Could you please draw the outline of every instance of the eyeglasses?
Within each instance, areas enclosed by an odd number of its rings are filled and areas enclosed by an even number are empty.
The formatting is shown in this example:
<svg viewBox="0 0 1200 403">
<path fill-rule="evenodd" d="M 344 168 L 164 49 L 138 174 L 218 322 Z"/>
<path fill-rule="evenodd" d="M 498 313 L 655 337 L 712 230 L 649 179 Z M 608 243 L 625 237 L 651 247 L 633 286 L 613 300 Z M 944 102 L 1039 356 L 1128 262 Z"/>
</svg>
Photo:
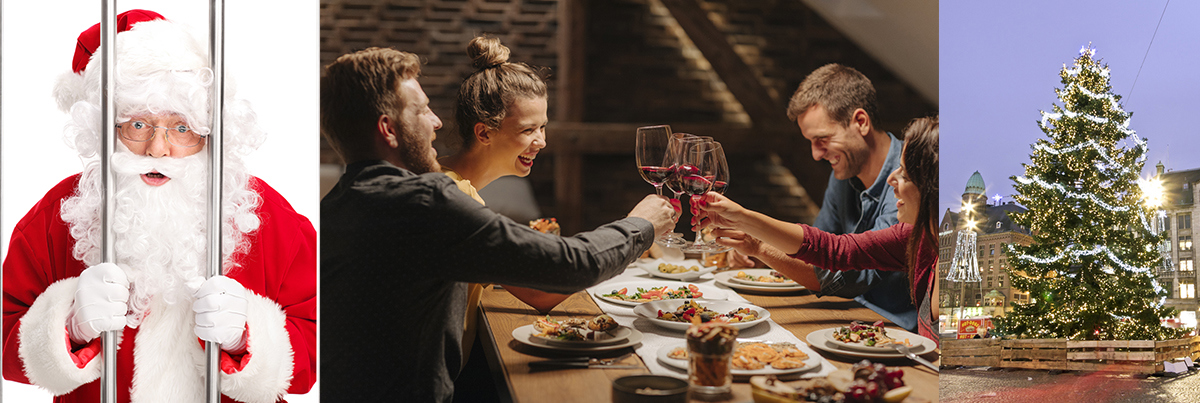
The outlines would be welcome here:
<svg viewBox="0 0 1200 403">
<path fill-rule="evenodd" d="M 164 129 L 164 135 L 169 143 L 182 147 L 192 147 L 196 146 L 207 136 L 199 134 L 186 125 L 180 125 L 172 127 L 154 126 L 144 122 L 135 120 L 116 125 L 120 137 L 128 141 L 140 143 L 150 141 L 154 136 L 157 129 Z"/>
</svg>

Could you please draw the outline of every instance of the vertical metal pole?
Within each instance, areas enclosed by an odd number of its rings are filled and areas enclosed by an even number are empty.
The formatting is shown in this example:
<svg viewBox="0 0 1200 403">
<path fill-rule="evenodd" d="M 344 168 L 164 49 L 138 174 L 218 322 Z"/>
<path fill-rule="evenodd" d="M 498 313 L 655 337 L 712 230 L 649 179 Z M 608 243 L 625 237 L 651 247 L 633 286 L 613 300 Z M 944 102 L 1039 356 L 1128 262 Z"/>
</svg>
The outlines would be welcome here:
<svg viewBox="0 0 1200 403">
<path fill-rule="evenodd" d="M 102 261 L 108 263 L 116 263 L 115 254 L 114 237 L 111 231 L 111 219 L 115 208 L 112 198 L 114 191 L 114 181 L 110 164 L 116 142 L 114 97 L 115 83 L 115 68 L 116 0 L 102 0 L 100 49 L 101 57 L 101 112 L 102 118 L 100 168 L 102 193 L 101 212 L 100 216 L 102 229 Z M 102 402 L 115 403 L 117 394 L 116 347 L 117 331 L 107 331 L 102 334 L 103 354 L 103 370 L 101 376 L 101 392 Z"/>
<path fill-rule="evenodd" d="M 224 75 L 223 45 L 224 35 L 224 0 L 210 0 L 210 64 L 213 74 L 211 97 L 211 129 L 208 141 L 210 160 L 210 178 L 207 227 L 208 241 L 208 277 L 222 275 L 222 255 L 221 212 L 223 181 L 223 121 Z M 219 344 L 214 342 L 206 342 L 206 403 L 220 403 L 219 355 Z"/>
</svg>

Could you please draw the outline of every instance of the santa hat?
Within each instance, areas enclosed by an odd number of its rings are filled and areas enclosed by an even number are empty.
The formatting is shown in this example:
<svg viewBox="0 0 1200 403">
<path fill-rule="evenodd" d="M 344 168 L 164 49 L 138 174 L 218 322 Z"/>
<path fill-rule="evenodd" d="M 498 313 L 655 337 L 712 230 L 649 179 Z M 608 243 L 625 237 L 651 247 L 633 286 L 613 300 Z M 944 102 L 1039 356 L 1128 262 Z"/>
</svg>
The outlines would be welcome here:
<svg viewBox="0 0 1200 403">
<path fill-rule="evenodd" d="M 208 67 L 207 49 L 181 24 L 169 21 L 157 13 L 146 10 L 132 10 L 119 14 L 117 20 L 116 50 L 115 99 L 118 118 L 135 113 L 173 112 L 184 116 L 192 127 L 207 133 L 209 104 L 208 100 L 209 88 L 212 81 L 212 72 Z M 71 71 L 60 76 L 53 92 L 60 110 L 68 113 L 82 101 L 98 107 L 100 101 L 100 59 L 94 55 L 99 51 L 99 23 L 79 34 Z"/>
</svg>

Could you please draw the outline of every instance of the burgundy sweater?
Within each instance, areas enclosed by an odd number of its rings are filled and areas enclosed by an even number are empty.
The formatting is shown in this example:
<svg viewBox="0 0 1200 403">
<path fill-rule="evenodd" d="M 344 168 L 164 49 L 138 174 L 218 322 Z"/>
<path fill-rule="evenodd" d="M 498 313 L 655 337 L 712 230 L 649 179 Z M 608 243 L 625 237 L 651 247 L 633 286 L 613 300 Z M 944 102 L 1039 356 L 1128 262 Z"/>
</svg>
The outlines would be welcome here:
<svg viewBox="0 0 1200 403">
<path fill-rule="evenodd" d="M 885 229 L 852 234 L 834 235 L 803 224 L 804 232 L 803 244 L 798 251 L 791 256 L 816 266 L 839 271 L 871 269 L 891 271 L 906 271 L 908 262 L 906 255 L 907 240 L 913 229 L 911 224 L 900 223 Z M 938 343 L 938 335 L 933 325 L 936 320 L 933 315 L 932 294 L 938 257 L 936 247 L 922 243 L 918 248 L 918 266 L 911 277 L 910 294 L 918 307 L 918 329 L 920 334 Z"/>
</svg>

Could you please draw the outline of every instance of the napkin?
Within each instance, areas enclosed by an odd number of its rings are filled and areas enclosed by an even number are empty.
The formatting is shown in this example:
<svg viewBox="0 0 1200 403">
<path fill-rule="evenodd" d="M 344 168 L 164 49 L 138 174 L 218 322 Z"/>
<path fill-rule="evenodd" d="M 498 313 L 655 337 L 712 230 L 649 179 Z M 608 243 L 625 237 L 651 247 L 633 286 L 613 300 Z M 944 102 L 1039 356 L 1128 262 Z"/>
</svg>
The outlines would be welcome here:
<svg viewBox="0 0 1200 403">
<path fill-rule="evenodd" d="M 670 376 L 682 379 L 687 379 L 687 371 L 666 366 L 658 361 L 657 354 L 661 347 L 685 345 L 685 333 L 656 326 L 648 319 L 637 316 L 633 311 L 633 307 L 614 304 L 604 301 L 595 295 L 610 293 L 615 288 L 611 285 L 630 281 L 662 282 L 671 280 L 652 277 L 638 267 L 630 266 L 625 272 L 609 280 L 589 288 L 588 293 L 602 310 L 611 316 L 621 325 L 631 327 L 643 333 L 645 337 L 635 351 L 641 357 L 652 374 Z M 826 376 L 836 368 L 829 361 L 814 351 L 809 345 L 775 322 L 767 318 L 766 323 L 740 330 L 739 339 L 753 339 L 777 342 L 791 342 L 805 353 L 820 358 L 820 367 L 802 373 L 801 378 L 813 378 Z M 725 291 L 729 301 L 750 303 L 732 290 L 717 284 L 711 274 L 707 274 L 699 280 L 687 282 L 693 284 L 717 287 Z"/>
</svg>

